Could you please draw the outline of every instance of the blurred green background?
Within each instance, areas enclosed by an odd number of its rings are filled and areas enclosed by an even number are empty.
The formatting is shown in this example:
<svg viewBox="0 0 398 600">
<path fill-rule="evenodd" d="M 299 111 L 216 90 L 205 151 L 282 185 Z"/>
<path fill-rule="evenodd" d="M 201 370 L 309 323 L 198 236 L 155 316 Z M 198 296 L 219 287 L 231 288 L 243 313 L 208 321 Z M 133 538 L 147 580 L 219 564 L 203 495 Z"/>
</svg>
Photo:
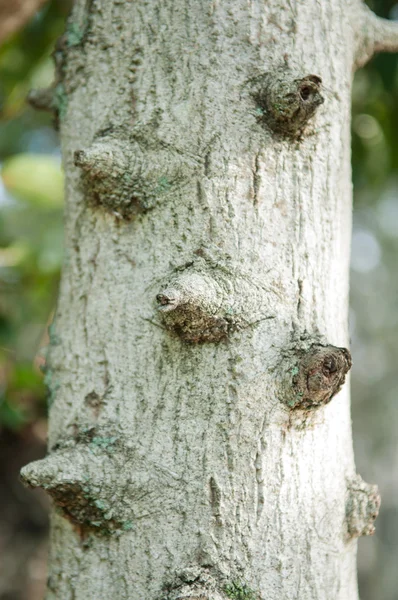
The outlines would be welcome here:
<svg viewBox="0 0 398 600">
<path fill-rule="evenodd" d="M 35 111 L 24 101 L 30 88 L 49 86 L 53 78 L 51 54 L 56 40 L 62 33 L 71 0 L 50 0 L 30 20 L 6 39 L 0 48 L 0 260 L 0 600 L 38 600 L 42 598 L 46 580 L 47 524 L 47 501 L 43 494 L 26 491 L 17 480 L 20 466 L 45 454 L 46 426 L 46 400 L 45 377 L 41 371 L 44 363 L 44 350 L 55 305 L 62 258 L 62 220 L 63 188 L 58 137 L 49 114 Z M 398 242 L 398 56 L 379 55 L 355 76 L 353 96 L 352 155 L 354 186 L 354 218 L 352 256 L 350 325 L 354 366 L 352 371 L 354 444 L 358 471 L 366 481 L 378 483 L 382 494 L 382 505 L 375 536 L 359 541 L 359 579 L 362 600 L 398 600 Z M 381 16 L 398 19 L 398 3 L 385 0 L 375 0 L 368 4 Z"/>
</svg>

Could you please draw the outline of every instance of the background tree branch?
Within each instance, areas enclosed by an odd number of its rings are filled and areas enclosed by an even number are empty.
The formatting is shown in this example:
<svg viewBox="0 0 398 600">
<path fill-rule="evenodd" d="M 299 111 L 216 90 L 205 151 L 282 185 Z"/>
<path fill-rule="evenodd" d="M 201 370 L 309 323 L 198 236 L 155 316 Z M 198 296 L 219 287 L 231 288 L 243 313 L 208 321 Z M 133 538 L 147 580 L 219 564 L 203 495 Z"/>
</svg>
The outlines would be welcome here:
<svg viewBox="0 0 398 600">
<path fill-rule="evenodd" d="M 1 0 L 0 5 L 0 44 L 4 42 L 8 37 L 23 26 L 45 2 L 47 0 Z"/>
<path fill-rule="evenodd" d="M 374 54 L 381 52 L 398 52 L 398 22 L 382 18 L 375 15 L 364 3 L 361 7 L 361 18 L 355 21 L 360 24 L 357 31 L 357 41 L 355 57 L 355 67 L 360 68 L 370 60 Z"/>
</svg>

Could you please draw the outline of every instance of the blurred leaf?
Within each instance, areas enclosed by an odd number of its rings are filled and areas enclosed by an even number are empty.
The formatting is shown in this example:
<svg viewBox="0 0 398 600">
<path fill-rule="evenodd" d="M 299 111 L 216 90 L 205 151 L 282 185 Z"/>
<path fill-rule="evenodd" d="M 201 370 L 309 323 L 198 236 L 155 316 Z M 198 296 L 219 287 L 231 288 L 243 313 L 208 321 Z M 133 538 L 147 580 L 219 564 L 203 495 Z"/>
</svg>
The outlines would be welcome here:
<svg viewBox="0 0 398 600">
<path fill-rule="evenodd" d="M 39 207 L 54 208 L 62 206 L 64 193 L 64 177 L 58 161 L 55 157 L 46 155 L 38 155 L 25 153 L 19 155 L 13 156 L 4 163 L 2 171 L 2 178 L 7 191 L 17 198 L 23 200 Z"/>
<path fill-rule="evenodd" d="M 19 429 L 26 424 L 27 420 L 26 416 L 23 413 L 18 407 L 13 406 L 6 400 L 0 401 L 0 423 L 6 427 L 10 429 L 15 431 Z"/>
<path fill-rule="evenodd" d="M 28 246 L 21 244 L 16 244 L 10 246 L 6 248 L 0 248 L 0 268 L 5 267 L 14 267 L 22 263 L 24 259 L 26 259 L 29 253 L 29 249 Z"/>
</svg>

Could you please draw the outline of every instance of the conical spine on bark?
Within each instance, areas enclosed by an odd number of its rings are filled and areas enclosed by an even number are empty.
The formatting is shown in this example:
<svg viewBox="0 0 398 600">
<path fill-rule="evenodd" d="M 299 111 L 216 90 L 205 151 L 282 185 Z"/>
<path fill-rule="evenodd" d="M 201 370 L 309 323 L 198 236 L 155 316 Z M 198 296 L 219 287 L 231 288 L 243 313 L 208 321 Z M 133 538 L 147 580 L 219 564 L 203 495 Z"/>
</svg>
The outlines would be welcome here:
<svg viewBox="0 0 398 600">
<path fill-rule="evenodd" d="M 275 303 L 279 301 L 277 292 L 273 288 L 265 289 L 262 283 L 252 275 L 228 268 L 227 263 L 222 257 L 216 260 L 208 258 L 205 253 L 206 258 L 197 258 L 188 265 L 178 269 L 156 296 L 158 312 L 164 326 L 178 335 L 186 342 L 218 342 L 235 332 L 246 328 L 262 320 L 276 318 L 270 309 L 272 303 L 275 311 Z"/>
<path fill-rule="evenodd" d="M 35 109 L 40 110 L 51 112 L 55 111 L 54 100 L 54 90 L 53 86 L 48 88 L 44 88 L 32 89 L 28 94 L 27 98 L 27 102 Z"/>
<path fill-rule="evenodd" d="M 105 473 L 109 473 L 110 460 L 103 454 L 100 460 L 81 448 L 73 450 L 58 451 L 42 460 L 31 463 L 22 469 L 21 478 L 24 483 L 33 488 L 39 487 L 47 492 L 66 517 L 78 524 L 106 533 L 123 528 L 123 520 L 119 520 L 120 512 L 113 505 L 104 481 Z M 103 462 L 101 471 L 97 470 Z"/>
<path fill-rule="evenodd" d="M 368 535 L 373 535 L 375 532 L 374 522 L 378 515 L 381 502 L 381 499 L 377 485 L 364 482 L 361 476 L 357 474 L 353 479 L 349 480 L 347 487 L 346 520 L 347 528 L 347 537 L 350 539 Z"/>
<path fill-rule="evenodd" d="M 25 485 L 34 488 L 41 488 L 46 491 L 65 516 L 75 523 L 100 533 L 109 534 L 115 532 L 128 531 L 133 528 L 133 523 L 138 513 L 127 509 L 123 500 L 125 492 L 133 497 L 139 495 L 143 489 L 139 475 L 131 477 L 131 462 L 126 459 L 126 453 L 120 445 L 119 438 L 108 434 L 93 434 L 91 429 L 85 443 L 76 443 L 72 440 L 63 443 L 46 458 L 29 464 L 21 470 L 21 479 Z M 135 468 L 137 473 L 143 468 L 136 464 Z M 139 501 L 136 506 L 139 512 Z"/>
<path fill-rule="evenodd" d="M 85 149 L 77 149 L 74 153 L 74 164 L 83 170 L 87 201 L 92 205 L 101 205 L 112 213 L 128 218 L 139 212 L 147 211 L 174 194 L 184 186 L 190 183 L 192 176 L 200 166 L 200 161 L 172 147 L 168 147 L 156 138 L 152 127 L 148 125 L 138 129 L 126 140 L 124 132 L 117 130 L 108 135 L 98 135 L 92 146 Z"/>
</svg>

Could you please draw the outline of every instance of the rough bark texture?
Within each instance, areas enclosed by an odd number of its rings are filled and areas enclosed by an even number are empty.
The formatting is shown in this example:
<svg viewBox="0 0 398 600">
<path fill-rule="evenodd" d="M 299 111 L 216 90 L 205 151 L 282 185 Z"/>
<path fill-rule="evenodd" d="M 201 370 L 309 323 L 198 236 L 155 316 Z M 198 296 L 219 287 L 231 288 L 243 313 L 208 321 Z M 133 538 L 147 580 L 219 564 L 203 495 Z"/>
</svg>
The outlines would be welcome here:
<svg viewBox="0 0 398 600">
<path fill-rule="evenodd" d="M 344 378 L 351 364 L 347 334 L 348 272 L 351 222 L 350 95 L 353 66 L 367 60 L 359 28 L 364 11 L 358 1 L 336 0 L 234 0 L 78 0 L 58 52 L 58 73 L 53 104 L 60 120 L 67 185 L 66 257 L 56 318 L 52 329 L 47 378 L 51 392 L 49 458 L 24 468 L 23 477 L 30 485 L 45 487 L 55 501 L 47 600 L 102 598 L 141 600 L 211 599 L 272 600 L 355 600 L 357 596 L 355 555 L 357 535 L 370 533 L 379 502 L 376 489 L 356 477 L 352 451 L 349 394 Z"/>
</svg>

